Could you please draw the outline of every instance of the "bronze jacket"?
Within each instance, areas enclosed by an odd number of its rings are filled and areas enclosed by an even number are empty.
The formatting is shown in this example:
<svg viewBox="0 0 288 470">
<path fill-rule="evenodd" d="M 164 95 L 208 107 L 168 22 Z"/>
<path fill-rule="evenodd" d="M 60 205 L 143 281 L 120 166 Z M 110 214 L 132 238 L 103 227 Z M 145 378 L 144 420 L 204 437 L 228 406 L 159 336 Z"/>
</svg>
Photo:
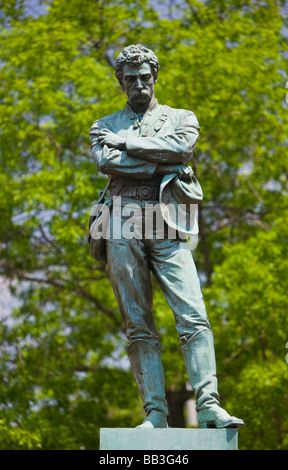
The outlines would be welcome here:
<svg viewBox="0 0 288 470">
<path fill-rule="evenodd" d="M 93 155 L 96 160 L 99 171 L 109 175 L 139 179 L 152 179 L 157 174 L 157 164 L 179 164 L 190 160 L 198 138 L 200 128 L 195 114 L 191 111 L 176 109 L 160 105 L 156 99 L 154 105 L 145 113 L 141 123 L 137 115 L 128 104 L 124 109 L 95 121 L 89 133 L 90 143 Z M 126 139 L 126 151 L 99 146 L 95 130 L 100 128 L 106 128 Z"/>
<path fill-rule="evenodd" d="M 186 162 L 190 160 L 198 138 L 200 128 L 194 112 L 181 109 L 175 109 L 159 105 L 156 99 L 154 105 L 145 113 L 142 122 L 128 104 L 125 109 L 97 120 L 93 125 L 89 134 L 91 148 L 99 171 L 112 176 L 112 187 L 120 181 L 120 185 L 132 184 L 155 184 L 160 190 L 160 205 L 163 218 L 171 227 L 175 228 L 190 237 L 191 250 L 197 245 L 197 239 L 191 242 L 192 238 L 198 233 L 198 206 L 194 201 L 195 189 L 188 189 L 188 201 L 191 193 L 191 203 L 187 203 L 187 189 L 183 191 L 183 201 L 186 205 L 183 226 L 179 221 L 178 214 L 175 220 L 175 212 L 170 208 L 175 194 L 173 186 L 177 177 L 176 173 L 162 177 L 157 174 L 157 164 L 163 164 L 172 165 Z M 126 151 L 110 148 L 106 145 L 99 145 L 95 131 L 100 128 L 106 128 L 126 139 Z M 180 196 L 174 204 L 179 212 L 182 201 Z M 186 224 L 186 214 L 189 219 L 189 225 Z M 195 192 L 199 192 L 198 186 Z"/>
</svg>

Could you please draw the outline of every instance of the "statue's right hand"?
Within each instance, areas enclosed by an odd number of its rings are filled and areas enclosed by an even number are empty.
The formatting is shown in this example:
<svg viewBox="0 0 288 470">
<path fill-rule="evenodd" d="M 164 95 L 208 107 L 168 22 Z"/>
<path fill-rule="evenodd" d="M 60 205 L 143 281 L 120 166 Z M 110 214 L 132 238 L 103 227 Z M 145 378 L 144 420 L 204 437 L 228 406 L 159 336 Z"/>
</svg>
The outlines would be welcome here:
<svg viewBox="0 0 288 470">
<path fill-rule="evenodd" d="M 191 167 L 187 165 L 183 164 L 178 166 L 180 167 L 179 168 L 177 173 L 179 178 L 184 181 L 188 181 L 187 182 L 192 180 L 193 171 Z"/>
<path fill-rule="evenodd" d="M 184 164 L 170 165 L 166 165 L 158 164 L 157 169 L 157 173 L 161 175 L 176 173 L 180 179 L 185 180 L 190 180 L 193 173 L 193 171 L 191 167 Z"/>
</svg>

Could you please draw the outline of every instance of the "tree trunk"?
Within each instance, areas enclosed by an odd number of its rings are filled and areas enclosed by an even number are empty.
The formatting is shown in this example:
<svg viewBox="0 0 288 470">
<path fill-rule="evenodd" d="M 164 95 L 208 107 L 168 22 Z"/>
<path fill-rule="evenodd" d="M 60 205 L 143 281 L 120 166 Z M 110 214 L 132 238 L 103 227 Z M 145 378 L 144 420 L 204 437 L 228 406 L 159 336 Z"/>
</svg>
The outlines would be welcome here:
<svg viewBox="0 0 288 470">
<path fill-rule="evenodd" d="M 170 389 L 166 391 L 166 395 L 168 403 L 169 414 L 168 419 L 168 426 L 175 428 L 185 428 L 186 426 L 185 418 L 184 413 L 184 405 L 187 400 L 194 396 L 194 392 L 190 390 L 186 390 L 185 385 L 182 389 L 178 390 L 174 390 Z"/>
</svg>

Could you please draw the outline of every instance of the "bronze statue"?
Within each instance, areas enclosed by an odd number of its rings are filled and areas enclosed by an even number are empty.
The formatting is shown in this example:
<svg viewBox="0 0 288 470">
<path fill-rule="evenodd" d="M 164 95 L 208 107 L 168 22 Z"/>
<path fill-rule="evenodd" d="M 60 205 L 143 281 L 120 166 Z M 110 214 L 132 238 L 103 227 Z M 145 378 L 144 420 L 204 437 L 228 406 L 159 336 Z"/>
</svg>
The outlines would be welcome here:
<svg viewBox="0 0 288 470">
<path fill-rule="evenodd" d="M 105 239 L 109 277 L 125 323 L 128 343 L 127 352 L 147 417 L 139 427 L 166 428 L 168 414 L 158 332 L 155 326 L 152 310 L 152 293 L 150 273 L 154 274 L 173 312 L 190 383 L 195 392 L 199 426 L 221 428 L 243 426 L 243 420 L 231 416 L 219 405 L 213 335 L 208 319 L 192 254 L 180 231 L 173 237 L 169 236 L 169 227 L 166 221 L 163 237 L 157 236 L 157 228 L 153 228 L 153 236 L 110 238 Z M 137 205 L 141 217 L 140 226 L 145 224 L 144 212 L 147 204 L 158 203 L 163 181 L 169 180 L 172 195 L 177 193 L 172 186 L 176 181 L 189 184 L 193 177 L 191 167 L 184 164 L 190 160 L 199 135 L 199 125 L 194 112 L 181 109 L 175 109 L 158 104 L 153 92 L 159 69 L 158 59 L 152 51 L 139 44 L 124 48 L 116 60 L 116 76 L 128 98 L 127 106 L 123 109 L 96 121 L 90 130 L 90 144 L 99 170 L 110 177 L 110 197 L 121 197 L 121 206 Z M 122 226 L 128 219 L 120 212 Z"/>
</svg>

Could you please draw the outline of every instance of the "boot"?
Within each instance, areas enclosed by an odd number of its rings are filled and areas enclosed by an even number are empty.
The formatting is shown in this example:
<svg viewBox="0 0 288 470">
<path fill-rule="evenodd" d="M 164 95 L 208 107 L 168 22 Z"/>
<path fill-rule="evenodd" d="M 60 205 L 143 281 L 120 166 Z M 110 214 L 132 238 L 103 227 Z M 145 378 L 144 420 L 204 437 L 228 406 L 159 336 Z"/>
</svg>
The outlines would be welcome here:
<svg viewBox="0 0 288 470">
<path fill-rule="evenodd" d="M 192 338 L 182 349 L 183 354 L 187 370 L 188 379 L 195 393 L 196 401 L 196 410 L 198 414 L 198 422 L 200 428 L 216 428 L 239 427 L 244 425 L 243 420 L 229 415 L 224 409 L 219 406 L 219 400 L 218 387 L 216 373 L 216 362 L 215 358 L 213 334 L 211 330 L 205 329 L 199 333 L 196 337 Z"/>
<path fill-rule="evenodd" d="M 130 360 L 132 371 L 143 403 L 143 407 L 147 415 L 142 424 L 136 427 L 145 428 L 168 428 L 167 419 L 168 411 L 165 393 L 164 376 L 160 354 L 157 348 L 150 343 L 144 340 L 135 340 L 128 346 L 127 353 Z"/>
</svg>

